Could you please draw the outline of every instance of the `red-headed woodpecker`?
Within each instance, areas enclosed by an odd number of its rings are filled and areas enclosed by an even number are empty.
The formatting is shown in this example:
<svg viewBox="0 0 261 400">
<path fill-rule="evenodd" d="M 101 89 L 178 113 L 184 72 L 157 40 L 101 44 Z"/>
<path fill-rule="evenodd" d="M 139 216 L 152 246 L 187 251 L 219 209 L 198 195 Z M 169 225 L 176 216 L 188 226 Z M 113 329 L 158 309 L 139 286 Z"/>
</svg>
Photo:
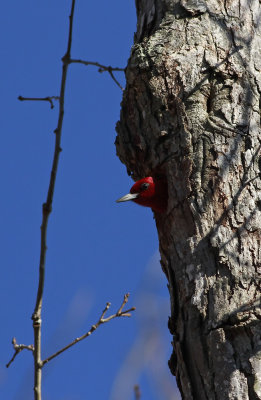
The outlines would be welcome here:
<svg viewBox="0 0 261 400">
<path fill-rule="evenodd" d="M 116 202 L 123 202 L 131 200 L 138 204 L 143 206 L 150 207 L 153 211 L 158 212 L 162 212 L 166 211 L 167 207 L 168 198 L 167 185 L 165 179 L 154 179 L 151 177 L 145 177 L 134 184 L 130 189 L 130 193 L 116 200 Z"/>
</svg>

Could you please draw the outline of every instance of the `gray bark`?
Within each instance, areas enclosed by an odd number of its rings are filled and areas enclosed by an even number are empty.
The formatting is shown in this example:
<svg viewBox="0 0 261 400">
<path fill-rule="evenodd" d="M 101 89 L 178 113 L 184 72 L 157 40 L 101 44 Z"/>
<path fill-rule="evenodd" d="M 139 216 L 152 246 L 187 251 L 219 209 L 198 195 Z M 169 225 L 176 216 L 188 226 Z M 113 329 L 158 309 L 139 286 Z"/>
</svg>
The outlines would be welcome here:
<svg viewBox="0 0 261 400">
<path fill-rule="evenodd" d="M 261 313 L 260 308 L 261 264 L 260 236 L 261 222 L 261 136 L 260 125 L 261 51 L 260 24 L 261 5 L 258 0 L 137 0 L 137 32 L 126 72 L 127 84 L 122 103 L 121 117 L 117 127 L 118 135 L 116 141 L 117 153 L 135 180 L 148 175 L 166 177 L 168 184 L 168 211 L 162 215 L 155 215 L 158 232 L 163 269 L 168 279 L 171 304 L 170 330 L 173 336 L 173 353 L 169 362 L 171 370 L 176 376 L 183 399 L 190 400 L 261 399 Z"/>
</svg>

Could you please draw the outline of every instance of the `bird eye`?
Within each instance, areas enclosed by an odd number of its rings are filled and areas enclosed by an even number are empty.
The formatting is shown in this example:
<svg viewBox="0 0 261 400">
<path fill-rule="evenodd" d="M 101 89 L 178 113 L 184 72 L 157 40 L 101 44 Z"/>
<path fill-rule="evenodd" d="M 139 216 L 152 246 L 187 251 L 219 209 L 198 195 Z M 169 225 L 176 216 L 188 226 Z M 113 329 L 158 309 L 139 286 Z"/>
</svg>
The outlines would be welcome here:
<svg viewBox="0 0 261 400">
<path fill-rule="evenodd" d="M 144 183 L 140 186 L 140 190 L 143 190 L 141 191 L 148 189 L 148 187 L 151 185 L 148 183 Z"/>
</svg>

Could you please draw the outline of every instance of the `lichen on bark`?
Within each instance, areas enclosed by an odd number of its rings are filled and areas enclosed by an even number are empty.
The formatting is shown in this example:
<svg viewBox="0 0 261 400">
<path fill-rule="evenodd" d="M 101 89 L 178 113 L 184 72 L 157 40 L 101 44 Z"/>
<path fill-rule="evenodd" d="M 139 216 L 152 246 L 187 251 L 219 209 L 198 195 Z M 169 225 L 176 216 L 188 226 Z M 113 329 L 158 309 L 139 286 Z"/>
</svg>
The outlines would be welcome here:
<svg viewBox="0 0 261 400">
<path fill-rule="evenodd" d="M 260 303 L 261 269 L 260 231 L 261 227 L 261 142 L 260 117 L 261 53 L 260 24 L 261 6 L 258 0 L 205 1 L 197 0 L 149 0 L 136 0 L 137 12 L 137 31 L 126 73 L 127 85 L 123 97 L 121 115 L 117 128 L 116 146 L 118 155 L 134 179 L 150 175 L 164 176 L 168 183 L 168 212 L 162 215 L 155 215 L 159 238 L 162 267 L 168 279 L 171 303 L 170 330 L 174 338 L 170 369 L 176 376 L 183 398 L 196 400 L 223 399 L 261 399 L 261 316 Z"/>
</svg>

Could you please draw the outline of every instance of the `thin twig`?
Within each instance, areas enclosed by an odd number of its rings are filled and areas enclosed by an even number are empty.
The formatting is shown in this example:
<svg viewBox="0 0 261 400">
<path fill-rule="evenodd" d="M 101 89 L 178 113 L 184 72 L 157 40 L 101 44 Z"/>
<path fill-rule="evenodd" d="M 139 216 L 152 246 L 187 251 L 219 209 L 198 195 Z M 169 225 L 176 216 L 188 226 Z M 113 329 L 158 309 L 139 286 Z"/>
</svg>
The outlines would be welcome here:
<svg viewBox="0 0 261 400">
<path fill-rule="evenodd" d="M 41 98 L 32 97 L 28 97 L 18 96 L 18 100 L 23 101 L 46 101 L 50 103 L 51 109 L 55 108 L 54 107 L 53 100 L 58 100 L 60 99 L 59 96 L 49 96 Z"/>
<path fill-rule="evenodd" d="M 108 302 L 101 315 L 98 321 L 95 325 L 92 325 L 89 331 L 83 335 L 81 337 L 77 338 L 67 345 L 52 355 L 48 357 L 44 360 L 42 362 L 42 366 L 43 366 L 50 361 L 71 347 L 88 337 L 101 325 L 108 322 L 113 319 L 119 317 L 129 317 L 131 316 L 131 312 L 135 310 L 136 309 L 135 307 L 131 307 L 131 308 L 125 311 L 123 311 L 123 307 L 125 306 L 128 301 L 129 295 L 129 293 L 124 295 L 124 298 L 122 303 L 118 311 L 114 314 L 113 314 L 106 318 L 104 318 L 111 305 L 112 304 Z"/>
<path fill-rule="evenodd" d="M 71 58 L 70 63 L 79 63 L 83 64 L 87 66 L 90 65 L 94 66 L 99 67 L 98 73 L 99 72 L 101 73 L 109 70 L 116 71 L 126 71 L 124 70 L 126 69 L 122 68 L 107 66 L 103 65 L 97 62 L 87 61 L 79 59 L 72 59 Z"/>
<path fill-rule="evenodd" d="M 115 77 L 112 71 L 113 70 L 108 69 L 108 72 L 114 81 L 120 88 L 123 92 L 124 90 L 124 89 Z"/>
<path fill-rule="evenodd" d="M 107 66 L 103 65 L 97 62 L 87 61 L 79 59 L 72 59 L 71 58 L 70 63 L 77 63 L 82 64 L 86 66 L 93 65 L 91 66 L 95 66 L 99 68 L 98 71 L 99 73 L 108 72 L 116 84 L 119 86 L 122 91 L 124 91 L 124 89 L 119 82 L 115 77 L 113 73 L 113 71 L 126 71 L 124 70 L 126 69 L 122 68 Z"/>
<path fill-rule="evenodd" d="M 6 368 L 8 368 L 14 360 L 17 355 L 23 350 L 26 349 L 33 352 L 34 350 L 34 346 L 32 345 L 17 344 L 15 336 L 12 340 L 13 347 L 15 351 L 13 356 L 10 361 L 6 364 Z"/>
<path fill-rule="evenodd" d="M 67 50 L 62 60 L 63 64 L 59 102 L 59 114 L 57 127 L 54 132 L 56 136 L 55 141 L 55 146 L 52 167 L 46 202 L 45 202 L 42 207 L 41 242 L 39 272 L 39 278 L 36 302 L 34 312 L 32 316 L 34 332 L 34 345 L 35 349 L 34 354 L 34 369 L 35 373 L 34 382 L 34 388 L 35 400 L 41 400 L 41 385 L 42 371 L 41 348 L 41 316 L 43 296 L 45 271 L 46 252 L 47 248 L 46 242 L 48 221 L 49 216 L 52 210 L 52 206 L 55 184 L 57 172 L 59 157 L 61 150 L 61 145 L 60 147 L 64 110 L 64 106 L 65 90 L 68 66 L 69 65 L 72 40 L 73 18 L 74 14 L 75 0 L 72 0 L 71 11 L 69 18 L 69 30 Z"/>
</svg>

